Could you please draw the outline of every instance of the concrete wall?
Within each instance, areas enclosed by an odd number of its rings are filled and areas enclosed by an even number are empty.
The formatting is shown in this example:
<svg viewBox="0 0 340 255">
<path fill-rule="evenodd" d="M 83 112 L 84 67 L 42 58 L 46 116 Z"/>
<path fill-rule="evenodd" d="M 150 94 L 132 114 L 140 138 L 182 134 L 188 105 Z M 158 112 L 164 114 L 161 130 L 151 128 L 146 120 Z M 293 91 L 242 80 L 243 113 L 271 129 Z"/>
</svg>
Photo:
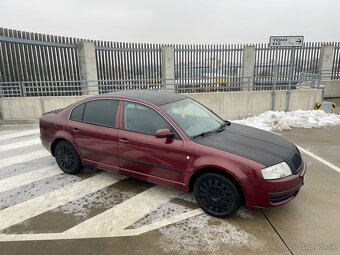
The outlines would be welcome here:
<svg viewBox="0 0 340 255">
<path fill-rule="evenodd" d="M 0 98 L 0 108 L 1 114 L 2 124 L 25 124 L 38 123 L 38 120 L 43 113 L 57 109 L 63 108 L 69 105 L 86 97 L 87 96 L 74 96 L 66 97 L 34 97 L 12 98 Z"/>
<path fill-rule="evenodd" d="M 228 119 L 237 119 L 261 113 L 270 110 L 272 106 L 272 96 L 271 91 L 241 91 L 239 92 L 224 92 L 202 93 L 187 93 L 186 95 L 202 103 L 217 113 L 223 118 Z M 3 124 L 33 123 L 37 123 L 42 113 L 65 107 L 86 97 L 87 96 L 73 96 L 71 97 L 38 97 L 16 98 L 2 98 L 0 101 L 0 108 Z M 290 110 L 309 110 L 313 109 L 316 102 L 321 102 L 321 98 L 322 94 L 321 90 L 315 89 L 298 89 L 291 92 Z M 286 91 L 277 91 L 276 97 L 275 110 L 284 111 L 287 106 L 287 95 Z"/>
<path fill-rule="evenodd" d="M 325 85 L 324 96 L 325 97 L 340 97 L 340 80 L 328 80 L 324 81 L 321 81 L 321 85 Z"/>
<path fill-rule="evenodd" d="M 272 91 L 251 91 L 249 92 L 241 91 L 230 93 L 231 92 L 217 93 L 197 93 L 185 94 L 188 96 L 200 102 L 205 105 L 225 119 L 238 119 L 255 115 L 267 111 L 272 110 Z M 300 109 L 305 110 L 312 110 L 316 102 L 321 102 L 322 92 L 321 90 L 313 89 L 299 89 L 291 92 L 290 109 L 291 111 Z M 287 95 L 286 91 L 277 91 L 276 94 L 275 111 L 282 111 L 286 110 L 287 104 Z"/>
</svg>

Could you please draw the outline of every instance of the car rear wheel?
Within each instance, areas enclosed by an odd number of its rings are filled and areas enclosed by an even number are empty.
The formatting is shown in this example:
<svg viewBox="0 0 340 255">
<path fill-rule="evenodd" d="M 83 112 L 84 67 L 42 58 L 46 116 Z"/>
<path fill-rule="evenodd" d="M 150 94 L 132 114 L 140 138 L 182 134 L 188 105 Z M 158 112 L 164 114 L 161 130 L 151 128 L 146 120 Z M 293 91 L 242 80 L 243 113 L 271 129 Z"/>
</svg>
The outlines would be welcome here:
<svg viewBox="0 0 340 255">
<path fill-rule="evenodd" d="M 235 214 L 240 207 L 241 203 L 241 198 L 239 193 L 235 185 L 226 177 L 222 175 L 214 173 L 208 173 L 200 176 L 195 183 L 194 190 L 195 199 L 199 205 L 204 211 L 213 216 L 222 218 L 230 216 Z"/>
<path fill-rule="evenodd" d="M 61 141 L 56 145 L 55 152 L 55 158 L 58 165 L 61 170 L 68 174 L 74 174 L 78 173 L 81 169 L 82 165 L 78 154 L 73 145 L 66 141 Z"/>
</svg>

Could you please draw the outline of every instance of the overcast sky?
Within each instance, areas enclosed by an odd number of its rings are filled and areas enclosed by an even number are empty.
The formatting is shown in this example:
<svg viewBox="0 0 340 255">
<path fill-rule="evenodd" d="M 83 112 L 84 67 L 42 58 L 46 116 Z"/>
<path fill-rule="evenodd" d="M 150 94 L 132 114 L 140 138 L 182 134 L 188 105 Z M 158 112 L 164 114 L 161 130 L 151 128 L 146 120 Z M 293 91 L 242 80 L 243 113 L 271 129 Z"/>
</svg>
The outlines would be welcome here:
<svg viewBox="0 0 340 255">
<path fill-rule="evenodd" d="M 50 34 L 102 40 L 130 42 L 173 43 L 245 43 L 268 42 L 270 35 L 305 35 L 305 41 L 340 41 L 340 0 L 208 0 L 70 0 L 0 0 L 0 26 L 20 30 Z"/>
</svg>

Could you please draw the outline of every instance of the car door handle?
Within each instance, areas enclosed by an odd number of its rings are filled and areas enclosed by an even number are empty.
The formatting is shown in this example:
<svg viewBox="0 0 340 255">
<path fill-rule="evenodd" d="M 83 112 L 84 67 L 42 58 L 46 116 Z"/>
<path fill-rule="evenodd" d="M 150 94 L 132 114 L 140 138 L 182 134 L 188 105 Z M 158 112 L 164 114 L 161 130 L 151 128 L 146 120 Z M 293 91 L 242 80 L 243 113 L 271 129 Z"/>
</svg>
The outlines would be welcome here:
<svg viewBox="0 0 340 255">
<path fill-rule="evenodd" d="M 75 133 L 79 133 L 80 130 L 77 128 L 73 128 L 72 132 L 73 131 Z"/>
<path fill-rule="evenodd" d="M 126 138 L 120 138 L 119 141 L 124 143 L 128 143 L 130 141 Z"/>
</svg>

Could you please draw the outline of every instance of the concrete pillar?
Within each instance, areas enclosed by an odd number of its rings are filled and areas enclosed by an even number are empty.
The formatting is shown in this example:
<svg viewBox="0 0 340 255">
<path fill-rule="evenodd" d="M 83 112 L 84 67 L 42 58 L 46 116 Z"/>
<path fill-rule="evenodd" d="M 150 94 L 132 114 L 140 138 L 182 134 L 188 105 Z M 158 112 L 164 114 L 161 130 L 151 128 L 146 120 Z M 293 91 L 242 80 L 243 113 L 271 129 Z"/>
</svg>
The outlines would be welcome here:
<svg viewBox="0 0 340 255">
<path fill-rule="evenodd" d="M 175 48 L 172 46 L 164 46 L 161 48 L 162 52 L 162 81 L 165 87 L 165 90 L 173 92 L 176 92 L 175 79 Z"/>
<path fill-rule="evenodd" d="M 331 44 L 323 44 L 321 47 L 320 53 L 319 64 L 319 70 L 322 76 L 322 79 L 330 79 L 331 75 L 332 68 L 333 64 L 333 54 L 334 46 Z"/>
<path fill-rule="evenodd" d="M 241 86 L 243 87 L 242 90 L 245 91 L 249 90 L 253 90 L 253 80 L 255 64 L 255 47 L 253 46 L 244 46 L 243 51 L 242 70 L 242 78 L 241 80 L 242 82 Z"/>
<path fill-rule="evenodd" d="M 97 70 L 96 58 L 95 49 L 95 44 L 94 42 L 86 41 L 82 41 L 77 44 L 79 64 L 80 70 L 80 78 L 83 82 L 84 80 L 83 88 L 84 94 L 93 95 L 99 94 L 98 93 L 98 86 L 97 79 L 98 81 Z"/>
</svg>

